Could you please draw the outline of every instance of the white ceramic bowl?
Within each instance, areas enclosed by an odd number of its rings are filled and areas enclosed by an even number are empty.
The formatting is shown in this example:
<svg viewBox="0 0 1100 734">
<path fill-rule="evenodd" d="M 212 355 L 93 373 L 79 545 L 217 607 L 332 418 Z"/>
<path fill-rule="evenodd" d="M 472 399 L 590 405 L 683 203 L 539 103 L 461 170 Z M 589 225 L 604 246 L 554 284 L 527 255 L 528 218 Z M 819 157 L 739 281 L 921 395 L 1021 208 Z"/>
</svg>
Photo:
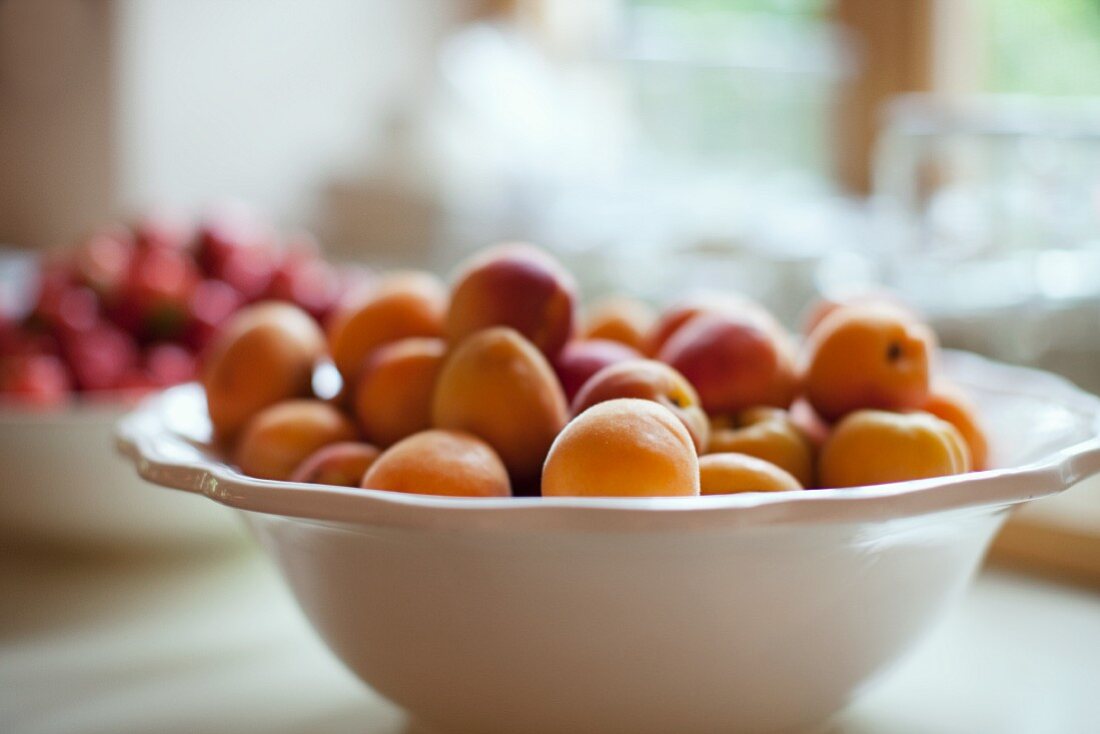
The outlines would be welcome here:
<svg viewBox="0 0 1100 734">
<path fill-rule="evenodd" d="M 0 536 L 6 544 L 14 542 L 89 549 L 140 547 L 146 550 L 186 549 L 242 543 L 248 537 L 234 513 L 198 498 L 152 490 L 134 473 L 129 463 L 109 450 L 113 443 L 115 423 L 129 410 L 120 400 L 102 399 L 51 410 L 33 410 L 10 403 L 0 404 Z"/>
<path fill-rule="evenodd" d="M 1010 506 L 1059 491 L 1100 470 L 1100 401 L 1047 374 L 995 364 L 959 353 L 946 358 L 948 372 L 973 392 L 992 432 L 996 471 L 861 489 L 698 498 L 616 499 L 457 499 L 260 481 L 244 477 L 206 452 L 201 397 L 193 386 L 170 391 L 129 416 L 120 426 L 119 445 L 150 481 L 198 493 L 242 510 L 278 564 L 302 607 L 331 649 L 363 680 L 429 724 L 449 732 L 627 732 L 639 734 L 784 730 L 821 722 L 916 642 L 943 609 L 961 595 Z"/>
</svg>

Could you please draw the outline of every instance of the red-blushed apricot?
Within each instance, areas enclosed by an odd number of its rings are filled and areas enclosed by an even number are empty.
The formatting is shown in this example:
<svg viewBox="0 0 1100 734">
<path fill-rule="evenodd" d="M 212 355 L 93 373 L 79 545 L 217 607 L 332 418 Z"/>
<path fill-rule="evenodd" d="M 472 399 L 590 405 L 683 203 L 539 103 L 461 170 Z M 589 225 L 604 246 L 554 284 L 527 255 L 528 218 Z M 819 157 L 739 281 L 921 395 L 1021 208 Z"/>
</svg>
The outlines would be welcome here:
<svg viewBox="0 0 1100 734">
<path fill-rule="evenodd" d="M 410 271 L 388 274 L 374 288 L 357 291 L 355 296 L 338 306 L 330 319 L 328 329 L 328 341 L 334 363 L 346 382 L 354 382 L 366 357 L 380 345 L 410 337 L 442 337 L 446 302 L 445 288 L 438 278 L 425 272 Z"/>
<path fill-rule="evenodd" d="M 334 486 L 359 487 L 366 472 L 381 453 L 379 449 L 367 443 L 350 441 L 331 444 L 319 449 L 302 461 L 290 476 L 290 481 Z"/>
<path fill-rule="evenodd" d="M 216 439 L 223 443 L 232 442 L 246 423 L 261 410 L 285 399 L 310 396 L 313 368 L 325 350 L 323 334 L 314 319 L 301 309 L 290 304 L 266 302 L 247 307 L 236 313 L 215 337 L 204 356 L 201 374 L 209 414 Z"/>
<path fill-rule="evenodd" d="M 642 358 L 641 354 L 634 349 L 622 343 L 605 339 L 584 339 L 573 341 L 567 344 L 553 361 L 553 366 L 564 391 L 567 401 L 572 401 L 578 391 L 592 376 L 605 367 L 616 363 Z"/>
<path fill-rule="evenodd" d="M 554 358 L 571 338 L 575 329 L 576 287 L 572 276 L 549 254 L 531 245 L 520 243 L 509 243 L 482 250 L 461 267 L 453 286 L 446 322 L 446 336 L 453 347 L 472 334 L 492 326 L 506 326 L 516 330 L 532 343 L 550 359 Z"/>
<path fill-rule="evenodd" d="M 770 317 L 760 304 L 746 297 L 733 293 L 725 293 L 705 291 L 690 296 L 664 310 L 650 328 L 642 351 L 649 356 L 656 357 L 669 339 L 693 318 L 705 313 L 726 313 L 733 314 L 752 313 Z"/>
<path fill-rule="evenodd" d="M 646 349 L 647 339 L 656 319 L 656 314 L 650 305 L 636 299 L 622 296 L 611 296 L 603 299 L 592 305 L 587 311 L 584 321 L 583 335 L 584 339 L 599 339 L 608 340 L 624 344 L 640 352 Z"/>
<path fill-rule="evenodd" d="M 928 398 L 931 368 L 936 345 L 932 330 L 895 308 L 877 304 L 845 306 L 837 309 L 823 320 L 807 341 L 805 353 L 804 385 L 806 397 L 817 413 L 827 421 L 835 421 L 850 412 L 861 409 L 902 410 L 920 408 Z"/>
<path fill-rule="evenodd" d="M 819 455 L 818 474 L 820 486 L 827 488 L 856 487 L 959 474 L 970 470 L 969 450 L 963 438 L 953 425 L 925 412 L 898 413 L 874 410 L 860 410 L 847 415 L 834 429 Z"/>
<path fill-rule="evenodd" d="M 234 461 L 245 475 L 265 479 L 286 480 L 304 460 L 319 449 L 333 443 L 350 441 L 356 438 L 355 428 L 351 421 L 332 405 L 319 400 L 287 400 L 268 407 L 254 416 L 244 428 L 234 454 Z"/>
<path fill-rule="evenodd" d="M 546 460 L 542 476 L 542 495 L 547 496 L 674 496 L 699 494 L 699 465 L 693 441 L 682 422 L 666 408 L 650 400 L 623 398 L 600 403 L 586 410 L 571 421 L 555 440 Z"/>
<path fill-rule="evenodd" d="M 674 367 L 688 379 L 698 392 L 705 410 L 712 414 L 737 412 L 755 406 L 789 407 L 798 386 L 794 357 L 794 348 L 789 338 L 773 319 L 748 311 L 741 313 L 703 313 L 690 320 L 668 340 L 658 354 L 659 359 Z"/>
<path fill-rule="evenodd" d="M 487 443 L 473 435 L 459 431 L 433 429 L 414 434 L 403 439 L 386 450 L 373 464 L 362 479 L 361 486 L 366 488 L 408 493 L 463 497 L 505 497 L 511 495 L 508 473 L 500 458 Z"/>
<path fill-rule="evenodd" d="M 683 376 L 670 366 L 653 360 L 633 360 L 616 363 L 601 370 L 588 380 L 574 398 L 572 405 L 572 413 L 577 416 L 595 404 L 618 398 L 634 398 L 654 401 L 669 409 L 684 425 L 691 436 L 697 452 L 701 453 L 706 447 L 709 434 L 709 422 L 694 388 Z"/>
<path fill-rule="evenodd" d="M 976 407 L 961 388 L 945 381 L 937 381 L 933 385 L 930 395 L 923 405 L 922 410 L 950 423 L 959 431 L 970 450 L 972 469 L 979 471 L 988 468 L 988 457 L 989 451 L 988 440 Z"/>
<path fill-rule="evenodd" d="M 819 449 L 827 439 L 831 431 L 831 425 L 819 416 L 803 395 L 794 400 L 788 411 L 789 418 L 795 426 L 810 442 L 815 449 Z"/>
<path fill-rule="evenodd" d="M 355 384 L 353 402 L 354 412 L 365 439 L 385 448 L 408 436 L 431 427 L 431 407 L 436 381 L 446 353 L 446 344 L 442 339 L 424 338 L 408 338 L 383 345 L 370 354 L 365 360 Z"/>
<path fill-rule="evenodd" d="M 437 380 L 432 406 L 432 420 L 435 427 L 469 432 L 483 439 L 491 445 L 507 466 L 514 484 L 524 486 L 537 479 L 549 447 L 568 419 L 568 412 L 561 386 L 543 354 L 516 331 L 507 327 L 493 327 L 473 334 L 456 347 L 446 359 Z"/>
<path fill-rule="evenodd" d="M 710 438 L 707 448 L 707 454 L 732 452 L 751 456 L 773 464 L 791 475 L 804 487 L 812 486 L 814 477 L 814 447 L 795 425 L 787 411 L 777 408 L 757 407 L 729 416 L 719 416 L 712 419 Z"/>
<path fill-rule="evenodd" d="M 770 462 L 745 454 L 728 452 L 705 455 L 699 459 L 701 495 L 729 494 L 747 492 L 793 491 L 803 489 L 802 484 L 788 472 Z"/>
</svg>

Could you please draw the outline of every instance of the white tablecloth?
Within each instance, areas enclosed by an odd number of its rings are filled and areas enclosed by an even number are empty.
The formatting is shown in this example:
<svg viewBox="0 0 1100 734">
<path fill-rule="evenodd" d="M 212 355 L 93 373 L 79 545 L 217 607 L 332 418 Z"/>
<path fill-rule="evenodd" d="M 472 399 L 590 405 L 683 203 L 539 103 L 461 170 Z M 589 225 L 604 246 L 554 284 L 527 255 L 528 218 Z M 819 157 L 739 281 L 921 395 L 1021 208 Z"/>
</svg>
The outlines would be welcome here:
<svg viewBox="0 0 1100 734">
<path fill-rule="evenodd" d="M 8 549 L 0 553 L 0 731 L 9 734 L 171 733 L 236 732 L 244 733 L 351 732 L 358 734 L 409 734 L 420 731 L 397 709 L 348 674 L 314 635 L 266 559 L 254 552 L 208 559 L 83 559 Z M 838 718 L 830 732 L 849 733 L 1100 732 L 1100 594 L 988 571 L 981 576 L 965 600 L 913 654 Z"/>
</svg>

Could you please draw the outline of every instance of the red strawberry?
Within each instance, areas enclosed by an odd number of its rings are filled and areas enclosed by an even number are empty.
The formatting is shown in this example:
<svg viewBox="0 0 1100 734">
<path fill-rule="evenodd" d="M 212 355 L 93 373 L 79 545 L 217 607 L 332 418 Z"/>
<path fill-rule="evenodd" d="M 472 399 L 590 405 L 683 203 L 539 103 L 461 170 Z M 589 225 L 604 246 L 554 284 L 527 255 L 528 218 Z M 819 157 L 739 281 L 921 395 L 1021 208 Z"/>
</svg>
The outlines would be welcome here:
<svg viewBox="0 0 1100 734">
<path fill-rule="evenodd" d="M 53 328 L 57 322 L 60 303 L 64 296 L 75 284 L 72 272 L 66 264 L 56 260 L 41 262 L 38 274 L 38 282 L 32 310 L 27 319 L 28 325 L 32 328 L 44 331 Z"/>
<path fill-rule="evenodd" d="M 224 322 L 244 304 L 244 298 L 231 286 L 219 280 L 203 280 L 196 287 L 188 303 L 189 322 L 184 339 L 195 350 L 202 350 Z"/>
<path fill-rule="evenodd" d="M 63 362 L 56 356 L 44 354 L 32 354 L 5 358 L 0 361 L 0 393 L 13 397 L 27 404 L 39 407 L 56 406 L 67 401 L 71 387 L 70 376 Z"/>
<path fill-rule="evenodd" d="M 330 311 L 341 292 L 341 283 L 340 276 L 332 266 L 320 259 L 287 256 L 276 272 L 266 294 L 267 298 L 288 301 L 300 306 L 316 318 L 320 318 Z"/>
<path fill-rule="evenodd" d="M 247 302 L 252 302 L 261 298 L 270 286 L 278 264 L 275 251 L 261 246 L 250 246 L 237 248 L 228 253 L 220 271 L 214 274 L 240 292 Z"/>
<path fill-rule="evenodd" d="M 218 277 L 223 270 L 227 259 L 233 251 L 245 245 L 242 240 L 240 229 L 228 223 L 220 221 L 213 221 L 205 224 L 197 232 L 195 258 L 204 275 Z"/>
<path fill-rule="evenodd" d="M 193 261 L 185 251 L 157 248 L 139 251 L 132 264 L 122 299 L 113 314 L 116 321 L 130 332 L 143 338 L 156 339 L 174 339 L 181 335 L 186 324 L 189 300 L 199 280 L 197 269 Z"/>
<path fill-rule="evenodd" d="M 100 390 L 116 388 L 125 375 L 139 364 L 139 352 L 135 340 L 116 326 L 102 322 L 90 330 L 74 334 L 66 341 L 64 351 L 77 385 L 82 390 Z"/>
<path fill-rule="evenodd" d="M 139 367 L 135 367 L 123 373 L 116 383 L 115 388 L 120 391 L 133 392 L 149 392 L 159 388 L 156 382 L 146 369 Z"/>
<path fill-rule="evenodd" d="M 158 344 L 151 347 L 147 352 L 145 358 L 145 370 L 153 384 L 159 387 L 166 387 L 190 381 L 195 379 L 197 366 L 195 357 L 183 347 L 176 344 Z"/>
<path fill-rule="evenodd" d="M 127 230 L 105 230 L 92 235 L 79 245 L 73 255 L 74 268 L 79 279 L 85 284 L 92 288 L 104 299 L 110 301 L 116 299 L 127 277 L 134 254 L 134 240 Z"/>
<path fill-rule="evenodd" d="M 56 304 L 56 312 L 53 317 L 53 327 L 63 339 L 71 333 L 87 331 L 94 327 L 100 320 L 100 311 L 99 300 L 94 291 L 87 287 L 80 286 L 68 288 L 60 294 Z"/>
<path fill-rule="evenodd" d="M 161 208 L 145 214 L 133 225 L 133 235 L 139 250 L 155 249 L 184 250 L 190 245 L 194 233 L 193 228 L 187 218 L 179 212 Z"/>
</svg>

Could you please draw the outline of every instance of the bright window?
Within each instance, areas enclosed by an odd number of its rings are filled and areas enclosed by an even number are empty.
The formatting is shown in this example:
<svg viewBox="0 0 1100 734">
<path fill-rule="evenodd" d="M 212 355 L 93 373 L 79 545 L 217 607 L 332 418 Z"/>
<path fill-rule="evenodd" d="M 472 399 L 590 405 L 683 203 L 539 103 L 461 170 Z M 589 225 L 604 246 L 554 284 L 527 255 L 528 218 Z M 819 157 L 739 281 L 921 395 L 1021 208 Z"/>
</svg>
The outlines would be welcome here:
<svg viewBox="0 0 1100 734">
<path fill-rule="evenodd" d="M 993 92 L 1068 95 L 1100 95 L 1100 0 L 984 0 L 982 9 L 986 38 L 986 90 Z"/>
</svg>

